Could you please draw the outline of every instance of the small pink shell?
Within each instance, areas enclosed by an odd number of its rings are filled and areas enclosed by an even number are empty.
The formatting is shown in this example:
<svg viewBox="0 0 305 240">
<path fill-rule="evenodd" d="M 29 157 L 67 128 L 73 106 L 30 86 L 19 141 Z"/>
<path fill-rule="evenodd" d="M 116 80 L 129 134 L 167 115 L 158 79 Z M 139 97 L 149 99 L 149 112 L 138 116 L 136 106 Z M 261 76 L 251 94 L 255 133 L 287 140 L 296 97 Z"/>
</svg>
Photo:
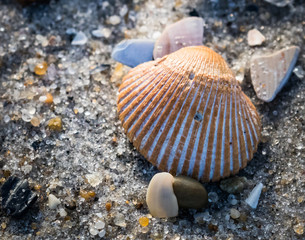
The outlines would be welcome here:
<svg viewBox="0 0 305 240">
<path fill-rule="evenodd" d="M 203 41 L 203 28 L 204 22 L 202 18 L 196 17 L 188 17 L 166 27 L 158 40 L 156 41 L 153 54 L 154 59 L 160 58 L 166 55 L 176 51 L 184 47 L 189 46 L 193 46 L 202 45 Z"/>
</svg>

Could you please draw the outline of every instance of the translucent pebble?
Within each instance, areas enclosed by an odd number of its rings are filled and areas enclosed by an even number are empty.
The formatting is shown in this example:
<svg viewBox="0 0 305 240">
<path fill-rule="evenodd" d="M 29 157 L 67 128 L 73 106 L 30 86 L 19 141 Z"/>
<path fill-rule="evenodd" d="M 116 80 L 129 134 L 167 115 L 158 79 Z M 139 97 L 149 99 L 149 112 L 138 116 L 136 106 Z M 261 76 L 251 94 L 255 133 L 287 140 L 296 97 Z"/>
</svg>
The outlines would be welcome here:
<svg viewBox="0 0 305 240">
<path fill-rule="evenodd" d="M 40 102 L 45 102 L 47 100 L 47 96 L 40 96 L 39 99 Z"/>
<path fill-rule="evenodd" d="M 5 123 L 7 123 L 11 120 L 10 119 L 9 115 L 5 115 L 3 120 L 4 120 Z"/>
<path fill-rule="evenodd" d="M 99 232 L 97 229 L 96 229 L 92 227 L 89 229 L 90 234 L 94 236 L 95 236 L 100 233 Z"/>
<path fill-rule="evenodd" d="M 83 45 L 87 43 L 88 39 L 86 35 L 81 31 L 79 32 L 78 32 L 74 38 L 71 43 L 73 45 Z"/>
<path fill-rule="evenodd" d="M 110 16 L 108 20 L 109 24 L 116 25 L 120 23 L 121 22 L 121 18 L 119 16 L 115 15 L 111 16 Z"/>
<path fill-rule="evenodd" d="M 143 227 L 144 227 L 148 226 L 149 222 L 149 219 L 146 217 L 140 217 L 139 220 L 140 225 Z"/>
<path fill-rule="evenodd" d="M 99 230 L 104 228 L 105 227 L 105 223 L 103 221 L 100 221 L 96 222 L 94 226 L 95 226 L 95 228 Z"/>
<path fill-rule="evenodd" d="M 32 118 L 32 115 L 27 111 L 29 110 L 24 109 L 20 112 L 22 112 L 22 115 L 21 116 L 23 121 L 28 122 L 30 122 Z"/>
<path fill-rule="evenodd" d="M 60 216 L 63 217 L 67 216 L 67 213 L 64 208 L 60 208 L 59 211 Z"/>
<path fill-rule="evenodd" d="M 99 235 L 100 238 L 103 238 L 105 236 L 106 232 L 107 231 L 103 230 L 101 231 L 100 231 L 98 235 Z"/>
<path fill-rule="evenodd" d="M 35 74 L 41 76 L 41 75 L 45 75 L 47 71 L 48 67 L 48 66 L 46 62 L 41 62 L 43 63 L 39 63 L 35 66 L 34 70 Z"/>
<path fill-rule="evenodd" d="M 126 227 L 126 224 L 124 215 L 120 213 L 116 213 L 118 214 L 116 215 L 114 220 L 114 224 L 121 227 Z"/>
<path fill-rule="evenodd" d="M 208 198 L 209 202 L 214 203 L 216 203 L 217 202 L 219 198 L 216 192 L 211 192 L 209 193 L 208 194 Z"/>
<path fill-rule="evenodd" d="M 94 37 L 99 38 L 103 37 L 104 36 L 103 33 L 102 29 L 97 29 L 95 30 L 94 30 L 91 32 Z"/>
<path fill-rule="evenodd" d="M 228 199 L 227 199 L 229 203 L 229 204 L 234 205 L 236 205 L 238 202 L 235 197 L 235 195 L 231 194 L 229 194 Z"/>
</svg>

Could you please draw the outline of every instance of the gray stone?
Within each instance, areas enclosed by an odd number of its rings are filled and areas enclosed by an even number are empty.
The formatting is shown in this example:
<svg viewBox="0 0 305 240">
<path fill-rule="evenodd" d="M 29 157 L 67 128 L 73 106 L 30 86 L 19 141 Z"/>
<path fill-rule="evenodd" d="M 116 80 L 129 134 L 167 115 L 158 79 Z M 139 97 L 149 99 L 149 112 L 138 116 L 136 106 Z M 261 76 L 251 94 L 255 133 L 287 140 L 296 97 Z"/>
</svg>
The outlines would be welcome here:
<svg viewBox="0 0 305 240">
<path fill-rule="evenodd" d="M 247 183 L 247 178 L 243 177 L 233 177 L 231 178 L 225 179 L 220 182 L 220 188 L 224 191 L 228 192 L 229 193 L 238 193 L 242 192 Z"/>
<path fill-rule="evenodd" d="M 174 177 L 173 186 L 174 192 L 176 196 L 178 203 L 179 207 L 186 208 L 192 208 L 197 209 L 202 208 L 206 206 L 208 202 L 208 197 L 206 189 L 197 181 L 189 177 L 183 176 L 176 176 L 178 177 Z"/>
</svg>

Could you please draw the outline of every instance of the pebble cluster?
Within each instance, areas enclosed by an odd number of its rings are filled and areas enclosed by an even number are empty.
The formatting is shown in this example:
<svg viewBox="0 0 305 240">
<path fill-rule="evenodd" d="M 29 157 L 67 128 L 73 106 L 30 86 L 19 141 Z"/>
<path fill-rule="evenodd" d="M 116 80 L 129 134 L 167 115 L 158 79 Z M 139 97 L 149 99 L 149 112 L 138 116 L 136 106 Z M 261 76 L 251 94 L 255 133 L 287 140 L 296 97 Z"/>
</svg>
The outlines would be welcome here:
<svg viewBox="0 0 305 240">
<path fill-rule="evenodd" d="M 24 7 L 12 1 L 4 0 L 0 4 L 0 188 L 12 176 L 27 181 L 31 192 L 37 195 L 37 200 L 17 219 L 7 213 L 2 203 L 3 192 L 1 196 L 0 219 L 0 239 L 31 239 L 35 238 L 72 239 L 213 239 L 300 239 L 304 238 L 305 204 L 304 152 L 305 148 L 305 113 L 304 48 L 305 44 L 304 27 L 305 6 L 301 0 L 281 1 L 284 7 L 261 1 L 254 2 L 242 1 L 188 1 L 184 0 L 166 1 L 138 0 L 130 2 L 122 1 L 89 0 L 51 1 L 40 6 L 39 2 Z M 122 40 L 138 38 L 156 40 L 167 25 L 188 16 L 200 16 L 205 20 L 204 36 L 207 46 L 222 54 L 242 82 L 243 89 L 255 104 L 262 117 L 263 139 L 254 158 L 240 174 L 239 178 L 233 180 L 239 187 L 223 181 L 205 185 L 208 195 L 207 209 L 180 209 L 179 216 L 171 219 L 157 219 L 150 214 L 145 199 L 148 183 L 157 172 L 129 143 L 118 120 L 116 110 L 116 93 L 122 77 L 129 68 L 115 63 L 110 56 L 115 44 Z M 257 98 L 250 81 L 249 62 L 254 52 L 269 50 L 278 50 L 291 45 L 300 46 L 300 54 L 289 81 L 272 102 L 266 104 Z M 259 181 L 264 185 L 257 208 L 253 210 L 245 201 Z M 248 46 L 247 32 L 255 28 L 266 38 L 260 46 Z"/>
</svg>

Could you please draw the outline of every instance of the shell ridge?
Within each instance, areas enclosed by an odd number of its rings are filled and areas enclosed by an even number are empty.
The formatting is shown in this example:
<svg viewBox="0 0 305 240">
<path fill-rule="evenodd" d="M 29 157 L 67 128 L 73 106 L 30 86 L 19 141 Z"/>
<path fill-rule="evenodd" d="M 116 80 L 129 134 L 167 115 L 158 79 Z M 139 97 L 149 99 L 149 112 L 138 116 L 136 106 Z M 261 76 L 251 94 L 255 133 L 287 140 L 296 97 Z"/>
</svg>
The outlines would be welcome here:
<svg viewBox="0 0 305 240">
<path fill-rule="evenodd" d="M 242 121 L 243 133 L 245 141 L 245 145 L 247 156 L 247 162 L 250 161 L 251 152 L 252 152 L 250 140 L 250 136 L 251 134 L 248 128 L 247 122 L 246 120 L 247 118 L 243 110 L 242 103 L 241 105 L 242 100 L 242 96 L 240 94 L 240 102 L 239 106 L 241 114 L 243 117 L 241 119 Z"/>
<path fill-rule="evenodd" d="M 119 97 L 122 97 L 122 101 L 119 102 L 119 105 L 120 109 L 119 114 L 122 114 L 126 109 L 129 104 L 134 100 L 144 91 L 154 82 L 152 81 L 148 81 L 151 79 L 147 78 L 146 80 L 140 83 L 141 86 L 138 85 L 136 89 L 129 90 L 129 88 L 127 89 L 125 95 L 122 91 L 122 93 L 120 93 Z M 161 72 L 161 71 L 154 77 L 157 78 L 160 76 Z M 137 81 L 134 81 L 136 86 L 137 82 Z"/>
<path fill-rule="evenodd" d="M 197 89 L 190 103 L 187 104 L 182 111 L 177 120 L 173 125 L 174 126 L 173 133 L 170 138 L 166 138 L 166 140 L 163 144 L 162 147 L 166 146 L 166 148 L 164 152 L 158 156 L 159 161 L 161 165 L 163 164 L 167 165 L 167 169 L 168 171 L 172 168 L 172 164 L 175 159 L 176 159 L 177 153 L 180 154 L 180 149 L 182 145 L 181 137 L 184 136 L 183 132 L 188 130 L 189 124 L 190 123 L 186 122 L 189 117 L 190 113 L 191 110 L 195 100 L 196 100 L 198 92 L 201 88 L 202 86 L 203 85 L 194 80 L 189 81 L 190 84 L 190 81 L 192 85 L 196 84 L 192 87 Z M 194 57 L 190 63 L 184 68 L 186 69 L 184 75 L 185 75 L 189 76 L 191 72 L 195 71 L 194 70 L 194 65 L 196 68 L 196 64 L 199 64 L 198 60 Z M 169 146 L 173 146 L 170 149 L 169 148 L 168 150 Z M 167 161 L 167 164 L 163 162 Z M 168 143 L 174 143 L 172 144 L 168 145 L 170 144 Z M 199 86 L 195 87 L 197 85 Z"/>
<path fill-rule="evenodd" d="M 134 71 L 134 69 L 131 70 L 128 75 L 123 78 L 122 83 L 122 84 L 119 89 L 119 94 L 122 94 L 126 89 L 126 88 L 130 87 L 135 84 L 139 82 L 139 80 L 148 81 L 151 76 L 153 75 L 152 70 L 150 67 L 149 70 L 145 71 L 141 71 L 140 73 L 137 73 L 137 71 Z M 149 75 L 148 77 L 146 76 Z"/>
<path fill-rule="evenodd" d="M 254 148 L 255 148 L 253 136 L 252 133 L 253 135 L 253 130 L 249 124 L 250 120 L 250 117 L 245 109 L 245 104 L 242 104 L 242 107 L 243 113 L 246 118 L 247 127 L 249 135 L 250 135 L 250 139 L 252 148 L 252 152 Z"/>
<path fill-rule="evenodd" d="M 167 121 L 165 125 L 163 124 L 161 127 L 161 128 L 158 134 L 158 139 L 156 138 L 154 142 L 154 145 L 152 145 L 148 152 L 148 156 L 150 159 L 151 155 L 155 149 L 156 144 L 160 141 L 160 136 L 163 131 L 166 127 L 167 125 Z M 183 102 L 178 113 L 179 114 L 185 103 L 188 96 L 191 92 L 191 87 L 189 87 L 188 90 L 189 91 L 185 94 L 187 94 L 184 101 Z M 168 134 L 172 135 L 171 134 L 171 128 L 168 132 Z M 168 118 L 168 120 L 171 116 L 169 113 Z M 177 104 L 176 107 L 178 106 Z M 164 127 L 163 129 L 162 126 Z M 172 110 L 174 110 L 173 108 Z M 174 117 L 173 115 L 172 117 Z M 152 148 L 153 146 L 153 150 Z"/>
<path fill-rule="evenodd" d="M 226 130 L 225 132 L 226 120 L 227 104 L 227 94 L 226 96 L 224 112 L 224 117 L 222 131 L 222 140 L 221 153 L 221 157 L 220 172 L 220 176 L 223 176 L 224 170 L 224 165 L 225 165 L 224 163 L 225 159 L 224 161 L 225 148 L 225 144 Z"/>
<path fill-rule="evenodd" d="M 217 135 L 219 123 L 220 114 L 222 99 L 223 95 L 221 95 L 219 102 L 219 104 L 217 116 L 216 123 L 215 122 L 216 127 L 214 133 L 213 147 L 211 159 L 210 172 L 209 177 L 210 181 L 213 177 L 213 176 L 215 169 L 215 161 L 216 155 L 217 139 Z"/>
<path fill-rule="evenodd" d="M 151 92 L 156 92 L 156 88 L 164 82 L 164 79 L 166 79 L 167 73 L 162 74 L 160 73 L 145 86 L 142 90 L 138 92 L 136 91 L 131 91 L 130 97 L 132 95 L 131 99 L 129 98 L 125 100 L 130 100 L 124 105 L 127 106 L 121 113 L 124 117 L 124 122 L 130 121 L 129 118 L 136 110 L 142 103 L 147 101 L 149 100 L 145 97 L 149 95 L 149 99 L 153 98 L 148 94 Z"/>
<path fill-rule="evenodd" d="M 253 136 L 256 138 L 252 140 L 258 141 L 258 138 L 254 124 L 252 120 L 252 116 L 247 107 L 247 105 L 243 107 L 245 107 L 245 110 L 248 115 L 248 117 L 250 124 L 253 134 Z"/>
<path fill-rule="evenodd" d="M 147 140 L 154 130 L 157 124 L 160 120 L 161 116 L 165 114 L 164 112 L 165 111 L 161 112 L 157 119 L 154 122 L 151 126 L 148 131 L 143 138 L 142 142 L 141 143 L 140 149 L 143 149 L 146 144 Z M 179 94 L 179 95 L 174 103 L 173 107 L 171 108 L 170 112 L 167 116 L 164 122 L 162 123 L 161 128 L 161 129 L 165 129 L 164 128 L 168 120 L 171 115 L 171 114 L 183 93 L 184 89 L 187 86 L 183 86 Z M 163 132 L 164 131 L 159 131 L 157 134 L 156 138 L 160 136 L 161 132 Z M 157 142 L 158 141 L 154 141 L 154 143 L 156 144 Z M 183 81 L 183 77 L 182 76 L 181 81 Z M 170 106 L 169 104 L 168 107 Z M 179 87 L 178 85 L 177 87 Z"/>
<path fill-rule="evenodd" d="M 183 166 L 185 163 L 185 158 L 187 153 L 188 147 L 189 149 L 189 144 L 184 144 L 184 146 L 178 163 L 177 170 L 176 170 L 179 175 L 182 171 Z M 193 129 L 195 122 L 195 120 L 193 119 L 187 135 L 186 143 L 190 143 L 190 139 L 192 135 Z M 198 112 L 199 109 L 206 90 L 206 83 L 203 90 L 203 92 L 201 94 L 199 101 L 196 108 L 196 112 Z"/>
<path fill-rule="evenodd" d="M 247 154 L 248 156 L 247 149 L 247 144 L 244 132 L 243 122 L 243 118 L 242 114 L 240 110 L 240 94 L 237 94 L 236 97 L 236 101 L 237 107 L 236 112 L 237 110 L 238 128 L 239 136 L 240 148 L 241 166 L 241 168 L 245 167 L 247 164 L 247 158 L 248 160 Z"/>
<path fill-rule="evenodd" d="M 131 130 L 138 121 L 139 121 L 151 104 L 156 98 L 163 90 L 165 88 L 166 88 L 168 82 L 171 81 L 171 77 L 173 76 L 174 72 L 172 72 L 170 76 L 166 79 L 166 75 L 156 84 L 154 84 L 154 85 L 150 91 L 149 97 L 145 95 L 146 96 L 142 96 L 142 100 L 138 102 L 137 106 L 134 107 L 134 109 L 132 109 L 131 115 L 128 117 L 132 117 L 131 121 L 132 123 L 128 129 L 128 132 L 132 131 Z M 142 108 L 142 105 L 144 105 L 144 108 Z M 132 116 L 133 114 L 133 118 Z"/>
<path fill-rule="evenodd" d="M 171 164 L 170 169 L 172 169 L 172 167 L 176 174 L 180 174 L 181 173 L 184 166 L 187 161 L 190 161 L 187 154 L 189 150 L 190 140 L 193 135 L 193 130 L 195 122 L 194 117 L 191 113 L 190 115 L 185 118 L 186 119 L 190 121 L 191 123 L 188 129 L 185 129 L 187 132 L 185 141 L 181 142 L 181 141 L 178 143 L 182 144 L 183 148 L 181 152 L 180 157 L 178 155 L 178 162 L 177 166 L 172 166 Z M 201 92 L 199 95 L 199 100 L 197 104 L 195 106 L 196 110 L 193 111 L 198 112 L 207 87 L 207 79 L 204 80 L 206 80 L 204 84 L 202 82 L 202 75 L 199 74 L 197 68 L 200 72 L 200 67 L 205 69 L 206 60 L 203 64 L 202 62 L 195 58 L 196 60 L 195 65 L 192 71 L 193 72 L 195 72 L 198 77 L 197 78 L 195 77 L 196 81 L 204 88 L 199 92 Z M 189 114 L 191 110 L 191 105 L 190 107 Z"/>
<path fill-rule="evenodd" d="M 138 129 L 135 134 L 135 137 L 138 137 L 140 132 L 142 132 L 144 129 L 144 127 L 151 118 L 152 114 L 156 112 L 156 110 L 164 100 L 165 96 L 169 93 L 172 87 L 178 78 L 179 77 L 178 74 L 174 80 L 173 80 L 171 84 L 166 91 L 161 97 L 157 104 L 155 104 L 154 108 L 151 110 L 149 114 L 142 123 Z M 169 102 L 174 93 L 178 86 L 181 81 L 181 78 L 177 84 L 176 82 L 176 86 L 172 90 L 171 96 L 170 94 L 168 101 Z"/>
<path fill-rule="evenodd" d="M 253 118 L 253 112 L 251 108 L 251 107 L 248 106 L 248 103 L 247 106 L 247 110 L 250 116 L 251 116 L 250 120 L 251 120 L 252 127 L 253 127 L 256 140 L 259 141 L 259 126 L 260 124 L 258 120 L 258 123 L 255 115 Z"/>
<path fill-rule="evenodd" d="M 236 88 L 234 88 L 234 102 L 233 111 L 234 117 L 232 118 L 234 122 L 233 125 L 233 145 L 235 142 L 237 146 L 237 150 L 234 150 L 233 154 L 236 153 L 238 157 L 234 157 L 234 159 L 238 159 L 238 163 L 233 161 L 233 167 L 234 173 L 240 168 L 241 168 L 242 165 L 240 145 L 239 131 L 238 124 L 237 107 L 237 101 Z M 236 163 L 235 165 L 234 167 L 234 163 Z M 233 147 L 234 149 L 234 146 Z"/>
<path fill-rule="evenodd" d="M 233 90 L 230 95 L 230 114 L 229 121 L 230 137 L 230 172 L 233 172 L 233 166 L 234 168 L 233 159 L 233 130 L 232 115 L 233 96 Z"/>
<path fill-rule="evenodd" d="M 209 117 L 209 120 L 206 132 L 205 137 L 202 154 L 201 153 L 201 158 L 199 168 L 200 168 L 199 170 L 198 179 L 201 179 L 203 174 L 204 173 L 206 164 L 207 150 L 209 138 L 211 124 L 214 110 L 214 108 L 217 97 L 218 84 L 217 82 L 217 86 L 214 98 L 213 103 Z"/>
<path fill-rule="evenodd" d="M 168 160 L 167 161 L 167 169 L 171 169 L 170 168 L 171 165 L 177 149 L 182 133 L 182 131 L 184 128 L 185 122 L 189 113 L 189 109 L 192 107 L 193 103 L 195 100 L 199 90 L 200 86 L 201 85 L 198 85 L 195 92 L 191 102 L 189 106 L 186 114 L 187 114 L 184 118 L 181 125 L 179 129 L 178 135 L 175 138 L 175 140 L 172 148 L 171 149 Z M 172 137 L 172 135 L 171 133 L 171 137 L 166 139 L 163 143 L 162 147 L 160 151 L 160 154 L 157 159 L 159 165 L 162 159 L 169 142 Z M 183 107 L 181 107 L 179 112 L 173 125 L 172 126 L 174 132 L 174 127 L 178 126 L 176 125 L 180 118 L 181 113 L 183 109 Z M 195 82 L 192 82 L 192 86 L 195 85 Z M 184 100 L 187 101 L 187 98 Z"/>
</svg>

